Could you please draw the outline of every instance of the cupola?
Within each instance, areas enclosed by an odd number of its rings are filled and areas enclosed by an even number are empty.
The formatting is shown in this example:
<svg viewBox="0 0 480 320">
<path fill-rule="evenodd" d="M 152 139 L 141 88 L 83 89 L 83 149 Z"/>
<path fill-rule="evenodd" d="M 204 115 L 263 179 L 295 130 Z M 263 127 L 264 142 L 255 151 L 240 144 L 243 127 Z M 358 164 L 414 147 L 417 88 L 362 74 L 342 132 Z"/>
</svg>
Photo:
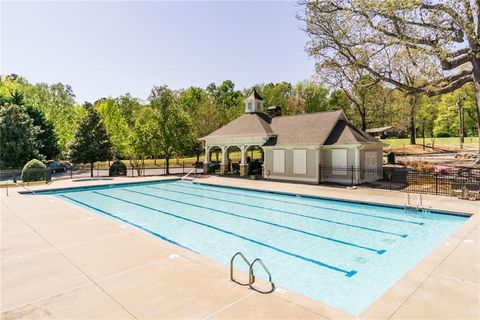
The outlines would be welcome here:
<svg viewBox="0 0 480 320">
<path fill-rule="evenodd" d="M 257 92 L 255 88 L 254 88 L 251 94 L 244 100 L 245 104 L 245 113 L 261 113 L 263 110 L 263 99 Z"/>
</svg>

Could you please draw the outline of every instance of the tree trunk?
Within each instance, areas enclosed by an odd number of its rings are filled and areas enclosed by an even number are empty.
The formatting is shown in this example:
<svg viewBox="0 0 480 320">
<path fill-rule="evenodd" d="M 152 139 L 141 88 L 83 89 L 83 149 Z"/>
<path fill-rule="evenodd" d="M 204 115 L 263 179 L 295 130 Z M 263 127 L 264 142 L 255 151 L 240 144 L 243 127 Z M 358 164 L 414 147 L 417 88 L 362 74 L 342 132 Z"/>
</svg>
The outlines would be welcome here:
<svg viewBox="0 0 480 320">
<path fill-rule="evenodd" d="M 457 101 L 457 106 L 459 114 L 459 129 L 460 145 L 460 149 L 463 149 L 464 141 L 464 112 L 462 102 L 463 98 L 461 97 L 459 97 Z"/>
<path fill-rule="evenodd" d="M 478 149 L 477 151 L 478 155 L 477 159 L 474 163 L 480 164 L 480 58 L 479 60 L 478 58 L 473 60 L 472 64 L 473 70 L 473 79 L 475 90 L 475 95 L 476 107 L 477 117 L 478 141 Z"/>
<path fill-rule="evenodd" d="M 409 119 L 410 142 L 410 145 L 415 145 L 416 143 L 416 125 L 415 121 L 416 113 L 416 109 L 417 97 L 414 95 L 415 96 L 411 96 L 411 103 Z"/>
<path fill-rule="evenodd" d="M 93 178 L 94 163 L 92 161 L 90 164 L 91 177 Z"/>
<path fill-rule="evenodd" d="M 366 112 L 362 112 L 361 115 L 361 129 L 362 131 L 366 131 L 367 127 L 366 120 Z"/>
<path fill-rule="evenodd" d="M 166 174 L 168 175 L 170 174 L 169 169 L 169 163 L 170 157 L 168 156 L 165 157 L 166 170 Z"/>
</svg>

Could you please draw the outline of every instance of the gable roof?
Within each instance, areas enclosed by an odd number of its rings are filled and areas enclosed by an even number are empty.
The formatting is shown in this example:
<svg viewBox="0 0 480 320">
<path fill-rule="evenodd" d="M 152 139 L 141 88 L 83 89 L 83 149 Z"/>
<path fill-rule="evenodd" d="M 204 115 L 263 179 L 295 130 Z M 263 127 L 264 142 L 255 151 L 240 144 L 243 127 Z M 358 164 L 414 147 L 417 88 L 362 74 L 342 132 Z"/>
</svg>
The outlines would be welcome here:
<svg viewBox="0 0 480 320">
<path fill-rule="evenodd" d="M 282 116 L 271 118 L 267 115 L 262 113 L 247 113 L 232 121 L 219 129 L 200 139 L 203 140 L 218 137 L 247 137 L 254 136 L 269 137 L 264 146 L 281 146 L 310 145 L 319 146 L 323 145 L 346 144 L 379 143 L 379 141 L 370 135 L 358 129 L 349 123 L 341 110 L 324 112 L 294 115 L 290 116 Z"/>
<path fill-rule="evenodd" d="M 273 117 L 271 125 L 273 131 L 277 136 L 276 145 L 293 145 L 297 144 L 304 145 L 322 145 L 329 135 L 339 118 L 343 116 L 343 111 L 327 111 L 329 112 L 324 112 L 287 116 Z"/>
<path fill-rule="evenodd" d="M 346 121 L 347 120 L 340 119 L 336 124 L 332 131 L 326 140 L 324 145 L 341 145 L 352 144 L 375 143 L 379 143 L 379 141 L 369 134 L 358 129 Z"/>
<path fill-rule="evenodd" d="M 274 134 L 270 125 L 271 118 L 267 115 L 262 113 L 247 113 L 239 117 L 201 139 L 209 138 L 214 137 L 228 137 L 237 136 L 241 137 L 248 136 L 270 136 L 274 135 Z"/>
</svg>

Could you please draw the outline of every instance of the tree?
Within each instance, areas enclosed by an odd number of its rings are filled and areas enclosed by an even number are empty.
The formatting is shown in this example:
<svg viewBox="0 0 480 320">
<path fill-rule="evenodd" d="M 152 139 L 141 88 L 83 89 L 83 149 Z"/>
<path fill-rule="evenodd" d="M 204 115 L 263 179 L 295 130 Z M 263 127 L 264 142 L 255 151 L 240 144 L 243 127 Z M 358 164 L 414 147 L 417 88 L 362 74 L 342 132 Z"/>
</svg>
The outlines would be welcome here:
<svg viewBox="0 0 480 320">
<path fill-rule="evenodd" d="M 228 122 L 242 114 L 244 109 L 243 99 L 244 99 L 243 95 L 241 91 L 235 89 L 235 84 L 230 80 L 224 80 L 220 86 L 216 86 L 214 82 L 207 86 L 206 90 L 215 103 L 219 107 L 219 111 L 223 113 L 224 117 L 224 124 Z"/>
<path fill-rule="evenodd" d="M 0 107 L 8 103 L 22 107 L 33 121 L 33 125 L 40 128 L 37 135 L 38 145 L 40 154 L 48 159 L 52 159 L 60 153 L 57 142 L 57 138 L 52 123 L 46 120 L 42 112 L 37 109 L 30 106 L 25 107 L 24 102 L 24 94 L 16 88 L 9 96 L 1 97 L 0 102 Z"/>
<path fill-rule="evenodd" d="M 73 140 L 77 126 L 80 120 L 85 114 L 85 108 L 76 106 L 74 98 L 75 96 L 71 87 L 60 83 L 50 85 L 43 83 L 32 85 L 28 85 L 25 89 L 24 94 L 25 104 L 33 107 L 43 112 L 45 118 L 53 124 L 55 132 L 58 139 L 58 143 L 60 150 L 64 155 L 67 153 L 69 146 Z"/>
<path fill-rule="evenodd" d="M 140 176 L 144 167 L 144 161 L 146 157 L 155 154 L 155 143 L 154 138 L 158 129 L 158 127 L 153 116 L 153 110 L 149 107 L 143 107 L 137 110 L 134 124 L 130 127 L 128 143 L 128 153 L 131 165 L 136 168 L 138 176 Z"/>
<path fill-rule="evenodd" d="M 38 144 L 40 146 L 39 152 L 47 159 L 55 159 L 59 155 L 60 151 L 57 141 L 58 141 L 56 134 L 55 135 L 53 124 L 45 118 L 42 112 L 35 108 L 28 106 L 25 110 L 29 116 L 32 120 L 34 126 L 37 126 L 41 129 L 37 136 Z"/>
<path fill-rule="evenodd" d="M 91 177 L 93 177 L 93 173 L 94 163 L 98 161 L 103 161 L 110 160 L 112 156 L 112 144 L 99 114 L 91 104 L 86 103 L 87 114 L 80 122 L 75 134 L 75 138 L 70 147 L 70 160 L 76 163 L 90 164 L 91 173 Z"/>
<path fill-rule="evenodd" d="M 44 160 L 37 149 L 42 146 L 38 144 L 37 136 L 41 131 L 39 127 L 33 125 L 33 121 L 20 106 L 9 104 L 0 107 L 0 168 L 14 168 L 21 167 L 30 160 L 35 159 Z"/>
<path fill-rule="evenodd" d="M 474 83 L 476 98 L 477 128 L 480 137 L 480 20 L 480 1 L 443 0 L 439 1 L 417 0 L 382 1 L 372 0 L 330 0 L 326 1 L 304 1 L 305 9 L 305 16 L 300 18 L 306 22 L 306 31 L 310 38 L 307 51 L 316 58 L 319 64 L 334 61 L 344 68 L 354 67 L 366 70 L 370 75 L 411 95 L 421 95 L 434 96 L 451 92 L 468 83 Z M 401 75 L 393 62 L 400 57 L 409 66 L 411 73 L 419 77 L 413 82 Z"/>
<path fill-rule="evenodd" d="M 451 93 L 446 94 L 440 97 L 439 101 L 436 105 L 438 112 L 438 116 L 435 120 L 434 130 L 435 134 L 442 134 L 447 133 L 452 136 L 456 136 L 459 135 L 459 125 L 460 121 L 458 103 L 460 102 L 463 109 L 464 117 L 464 134 L 472 134 L 476 130 L 475 94 L 474 89 L 472 84 L 469 84 Z"/>
<path fill-rule="evenodd" d="M 94 106 L 100 115 L 103 123 L 112 142 L 114 157 L 122 159 L 126 157 L 128 153 L 127 149 L 128 147 L 128 140 L 129 128 L 127 120 L 124 118 L 124 114 L 120 108 L 117 99 L 109 98 L 103 98 L 95 102 Z"/>
<path fill-rule="evenodd" d="M 116 102 L 125 120 L 130 127 L 134 125 L 135 121 L 135 117 L 139 110 L 143 108 L 141 104 L 138 99 L 134 98 L 128 93 L 126 94 L 121 96 L 116 99 Z"/>
<path fill-rule="evenodd" d="M 320 112 L 328 110 L 328 96 L 329 90 L 319 84 L 312 81 L 304 81 L 296 84 L 294 90 L 295 94 L 299 96 L 302 102 L 303 106 L 303 111 L 307 113 Z"/>
<path fill-rule="evenodd" d="M 185 147 L 191 142 L 189 132 L 189 119 L 186 113 L 179 107 L 177 99 L 172 91 L 166 86 L 157 86 L 152 89 L 149 99 L 155 121 L 157 128 L 156 135 L 154 139 L 156 147 L 161 154 L 165 157 L 166 165 L 166 173 L 169 174 L 169 161 L 174 155 L 178 155 L 185 151 Z"/>
</svg>

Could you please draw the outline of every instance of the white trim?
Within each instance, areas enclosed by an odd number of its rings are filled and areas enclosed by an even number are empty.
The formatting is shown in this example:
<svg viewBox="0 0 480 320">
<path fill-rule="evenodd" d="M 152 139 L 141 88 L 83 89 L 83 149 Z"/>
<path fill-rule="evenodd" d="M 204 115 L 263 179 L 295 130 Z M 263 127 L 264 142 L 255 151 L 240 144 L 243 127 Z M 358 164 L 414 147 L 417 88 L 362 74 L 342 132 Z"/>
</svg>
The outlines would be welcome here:
<svg viewBox="0 0 480 320">
<path fill-rule="evenodd" d="M 299 181 L 306 182 L 316 182 L 318 181 L 314 178 L 295 177 L 289 176 L 274 176 L 270 175 L 269 178 L 269 179 L 278 180 Z"/>
</svg>

